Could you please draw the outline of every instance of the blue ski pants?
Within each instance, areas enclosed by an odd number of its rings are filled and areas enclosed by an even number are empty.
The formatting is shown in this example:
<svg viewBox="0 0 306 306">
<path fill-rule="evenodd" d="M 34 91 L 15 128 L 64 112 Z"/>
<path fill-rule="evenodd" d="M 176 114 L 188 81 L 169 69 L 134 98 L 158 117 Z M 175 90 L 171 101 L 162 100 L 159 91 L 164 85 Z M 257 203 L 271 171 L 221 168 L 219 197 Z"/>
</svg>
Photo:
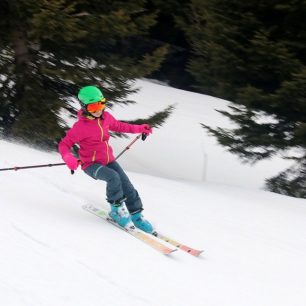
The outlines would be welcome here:
<svg viewBox="0 0 306 306">
<path fill-rule="evenodd" d="M 115 161 L 104 166 L 98 163 L 95 163 L 87 167 L 84 171 L 86 174 L 97 180 L 102 180 L 106 182 L 106 192 L 107 200 L 110 204 L 116 202 L 126 196 L 126 205 L 130 213 L 135 213 L 143 210 L 143 206 L 141 200 L 137 191 L 132 184 L 124 171 L 118 163 Z"/>
</svg>

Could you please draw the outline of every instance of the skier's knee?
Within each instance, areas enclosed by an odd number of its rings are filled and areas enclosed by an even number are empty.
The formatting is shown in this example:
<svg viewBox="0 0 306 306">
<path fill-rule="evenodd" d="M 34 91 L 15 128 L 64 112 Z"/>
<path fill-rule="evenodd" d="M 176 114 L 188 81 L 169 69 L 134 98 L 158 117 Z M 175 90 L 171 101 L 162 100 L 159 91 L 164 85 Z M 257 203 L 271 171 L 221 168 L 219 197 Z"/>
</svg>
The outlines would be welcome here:
<svg viewBox="0 0 306 306">
<path fill-rule="evenodd" d="M 111 172 L 113 173 L 108 177 L 107 182 L 111 184 L 117 185 L 121 185 L 121 180 L 119 174 L 115 172 Z"/>
</svg>

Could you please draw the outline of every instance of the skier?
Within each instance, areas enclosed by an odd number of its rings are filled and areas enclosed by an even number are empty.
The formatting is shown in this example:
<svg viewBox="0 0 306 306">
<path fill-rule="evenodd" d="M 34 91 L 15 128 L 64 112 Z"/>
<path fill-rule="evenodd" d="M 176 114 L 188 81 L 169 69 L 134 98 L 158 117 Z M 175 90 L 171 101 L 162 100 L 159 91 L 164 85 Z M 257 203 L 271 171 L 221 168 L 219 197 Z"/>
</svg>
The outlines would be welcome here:
<svg viewBox="0 0 306 306">
<path fill-rule="evenodd" d="M 112 149 L 108 142 L 110 137 L 109 131 L 128 133 L 143 133 L 147 135 L 152 134 L 152 128 L 147 124 L 136 125 L 122 122 L 115 119 L 109 112 L 105 111 L 106 101 L 101 90 L 95 86 L 86 86 L 81 88 L 78 94 L 78 98 L 81 105 L 81 109 L 78 113 L 78 120 L 59 143 L 59 151 L 68 168 L 72 170 L 76 170 L 80 164 L 85 173 L 96 180 L 102 180 L 106 182 L 106 195 L 111 207 L 109 214 L 112 219 L 121 226 L 125 228 L 130 228 L 134 226 L 148 233 L 153 233 L 154 229 L 150 222 L 144 219 L 142 213 L 143 205 L 138 193 L 131 183 L 128 177 L 119 164 L 115 160 Z M 73 156 L 70 150 L 74 144 L 79 144 L 79 160 Z"/>
</svg>

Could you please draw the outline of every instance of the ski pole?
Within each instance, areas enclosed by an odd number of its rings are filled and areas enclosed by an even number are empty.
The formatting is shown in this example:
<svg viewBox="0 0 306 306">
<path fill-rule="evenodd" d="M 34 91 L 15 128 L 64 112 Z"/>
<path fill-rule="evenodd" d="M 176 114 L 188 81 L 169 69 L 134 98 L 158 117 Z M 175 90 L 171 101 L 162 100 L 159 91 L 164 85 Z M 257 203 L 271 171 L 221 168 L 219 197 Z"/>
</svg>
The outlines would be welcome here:
<svg viewBox="0 0 306 306">
<path fill-rule="evenodd" d="M 141 137 L 143 141 L 146 139 L 147 135 L 144 133 L 140 134 L 124 149 L 120 154 L 119 152 L 118 156 L 114 159 L 116 160 L 128 150 L 129 150 L 132 145 Z"/>
<path fill-rule="evenodd" d="M 57 163 L 53 164 L 47 164 L 37 165 L 25 166 L 19 167 L 17 166 L 9 168 L 0 168 L 0 171 L 6 171 L 13 170 L 15 171 L 24 169 L 39 168 L 45 167 L 62 166 L 67 164 L 65 163 Z M 71 174 L 74 174 L 74 170 L 71 170 Z"/>
<path fill-rule="evenodd" d="M 1 168 L 0 171 L 5 171 L 14 170 L 16 171 L 21 169 L 25 169 L 36 168 L 44 167 L 61 166 L 66 164 L 64 163 L 58 163 L 54 164 L 50 164 L 36 165 L 35 165 L 19 167 L 17 166 L 9 168 Z"/>
<path fill-rule="evenodd" d="M 8 171 L 13 170 L 15 171 L 24 169 L 39 168 L 45 167 L 62 166 L 67 164 L 65 163 L 56 163 L 52 164 L 43 164 L 39 165 L 23 166 L 22 167 L 16 166 L 9 168 L 0 168 L 0 171 Z M 114 159 L 116 160 L 123 154 L 141 137 L 143 141 L 146 139 L 147 135 L 143 133 L 144 134 L 139 134 L 126 148 Z M 74 171 L 75 170 L 71 170 L 72 175 Z M 79 162 L 80 164 L 80 161 Z"/>
</svg>

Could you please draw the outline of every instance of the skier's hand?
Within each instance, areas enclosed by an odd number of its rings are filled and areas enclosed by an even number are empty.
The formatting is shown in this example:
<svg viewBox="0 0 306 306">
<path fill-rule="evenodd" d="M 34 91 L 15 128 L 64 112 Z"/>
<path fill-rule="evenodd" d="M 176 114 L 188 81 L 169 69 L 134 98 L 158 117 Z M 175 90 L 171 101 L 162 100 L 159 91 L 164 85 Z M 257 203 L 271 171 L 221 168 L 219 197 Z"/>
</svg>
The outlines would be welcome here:
<svg viewBox="0 0 306 306">
<path fill-rule="evenodd" d="M 148 124 L 143 124 L 139 127 L 141 127 L 140 133 L 143 133 L 147 136 L 152 133 L 152 127 Z"/>
<path fill-rule="evenodd" d="M 74 157 L 71 153 L 67 153 L 67 154 L 63 156 L 63 159 L 66 164 L 70 170 L 76 170 L 78 168 L 79 164 L 79 163 L 78 159 Z"/>
</svg>

